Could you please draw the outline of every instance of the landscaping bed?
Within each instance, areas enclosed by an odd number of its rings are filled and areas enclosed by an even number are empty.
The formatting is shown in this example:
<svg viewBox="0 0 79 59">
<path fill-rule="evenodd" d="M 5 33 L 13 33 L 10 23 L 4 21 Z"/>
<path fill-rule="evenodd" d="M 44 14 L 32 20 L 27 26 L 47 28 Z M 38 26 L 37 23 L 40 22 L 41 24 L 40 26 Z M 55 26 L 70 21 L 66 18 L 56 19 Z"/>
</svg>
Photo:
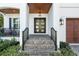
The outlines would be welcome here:
<svg viewBox="0 0 79 59">
<path fill-rule="evenodd" d="M 60 42 L 60 48 L 58 50 L 51 53 L 49 54 L 52 56 L 77 56 L 77 54 L 73 52 L 73 51 L 69 45 L 68 43 L 64 42 Z"/>
<path fill-rule="evenodd" d="M 0 56 L 23 56 L 27 55 L 25 56 L 30 55 L 25 52 L 20 52 L 20 46 L 18 40 L 17 42 L 15 38 L 10 39 L 12 40 L 4 40 L 0 39 Z"/>
</svg>

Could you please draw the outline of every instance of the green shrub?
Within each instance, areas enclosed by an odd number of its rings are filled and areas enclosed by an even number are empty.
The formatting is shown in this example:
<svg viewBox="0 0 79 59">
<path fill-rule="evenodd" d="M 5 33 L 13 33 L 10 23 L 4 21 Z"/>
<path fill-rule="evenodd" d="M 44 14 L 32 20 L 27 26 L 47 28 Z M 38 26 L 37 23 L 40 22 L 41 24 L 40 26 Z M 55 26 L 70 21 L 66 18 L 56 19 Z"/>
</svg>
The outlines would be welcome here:
<svg viewBox="0 0 79 59">
<path fill-rule="evenodd" d="M 0 44 L 0 51 L 2 51 L 7 48 L 14 45 L 18 45 L 20 43 L 14 39 L 10 40 L 3 40 L 5 41 L 1 40 L 0 42 L 3 42 L 1 43 Z"/>
<path fill-rule="evenodd" d="M 66 48 L 67 49 L 71 49 L 71 48 L 68 43 L 64 42 L 60 42 L 60 49 Z"/>
<path fill-rule="evenodd" d="M 53 51 L 55 52 L 52 52 L 48 55 L 53 56 L 62 56 L 61 52 L 57 51 Z"/>
<path fill-rule="evenodd" d="M 64 42 L 60 42 L 60 46 L 59 51 L 56 51 L 49 54 L 52 56 L 77 56 L 77 54 L 73 52 L 71 48 L 68 43 Z"/>
<path fill-rule="evenodd" d="M 13 44 L 14 46 L 16 41 L 15 38 L 12 38 L 10 43 L 11 47 Z"/>
<path fill-rule="evenodd" d="M 4 42 L 2 41 L 4 40 L 0 39 L 0 44 Z"/>
<path fill-rule="evenodd" d="M 1 56 L 25 56 L 30 55 L 28 53 L 24 52 L 19 52 L 19 50 L 20 46 L 18 45 L 14 45 L 12 46 L 11 46 L 1 52 L 0 53 Z"/>
<path fill-rule="evenodd" d="M 75 54 L 71 49 L 61 48 L 63 49 L 60 49 L 62 55 L 65 56 L 77 56 L 76 52 Z"/>
<path fill-rule="evenodd" d="M 73 52 L 71 48 L 67 42 L 60 42 L 60 50 L 62 55 L 67 56 L 76 56 L 77 54 Z"/>
<path fill-rule="evenodd" d="M 0 50 L 1 52 L 4 48 L 3 44 L 0 44 Z"/>
<path fill-rule="evenodd" d="M 20 52 L 16 55 L 19 56 L 29 56 L 29 53 L 25 52 Z"/>
<path fill-rule="evenodd" d="M 0 35 L 3 36 L 4 34 L 4 33 L 0 31 Z"/>
<path fill-rule="evenodd" d="M 28 53 L 24 52 L 19 52 L 20 48 L 18 40 L 17 42 L 15 38 L 10 39 L 12 40 L 1 40 L 0 38 L 0 56 L 25 56 L 30 55 Z"/>
<path fill-rule="evenodd" d="M 11 47 L 12 45 L 16 45 L 19 44 L 18 40 L 17 42 L 15 38 L 12 38 L 10 43 Z"/>
<path fill-rule="evenodd" d="M 4 40 L 3 43 L 5 47 L 9 47 L 10 46 L 10 42 L 12 41 L 8 40 Z"/>
<path fill-rule="evenodd" d="M 69 49 L 64 48 L 60 50 L 60 51 L 61 52 L 57 51 L 50 53 L 51 56 L 77 56 L 76 52 L 75 54 L 71 49 Z"/>
<path fill-rule="evenodd" d="M 0 55 L 7 56 L 12 56 L 10 55 L 14 56 L 18 54 L 19 45 L 14 46 L 16 45 L 12 46 L 11 46 L 5 49 L 1 52 L 0 51 Z"/>
<path fill-rule="evenodd" d="M 0 51 L 4 50 L 5 49 L 10 46 L 10 40 L 4 40 L 4 42 L 3 40 L 1 44 L 0 42 Z"/>
</svg>

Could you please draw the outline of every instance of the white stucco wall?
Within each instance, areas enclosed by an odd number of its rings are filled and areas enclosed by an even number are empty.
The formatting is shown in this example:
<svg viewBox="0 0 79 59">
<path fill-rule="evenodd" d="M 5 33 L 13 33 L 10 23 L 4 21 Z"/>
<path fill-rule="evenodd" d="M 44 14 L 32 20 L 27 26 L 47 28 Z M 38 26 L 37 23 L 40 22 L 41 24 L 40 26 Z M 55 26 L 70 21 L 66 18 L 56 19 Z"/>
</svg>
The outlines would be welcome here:
<svg viewBox="0 0 79 59">
<path fill-rule="evenodd" d="M 53 6 L 53 26 L 57 32 L 57 44 L 59 48 L 59 42 L 62 41 L 66 42 L 66 18 L 69 18 L 67 17 L 72 18 L 79 18 L 79 4 L 60 4 L 54 3 Z M 60 18 L 62 18 L 64 20 L 64 24 L 62 25 L 60 25 L 60 20 L 59 22 Z"/>
<path fill-rule="evenodd" d="M 22 47 L 22 36 L 23 38 L 22 32 L 26 29 L 24 28 L 28 27 L 28 23 L 27 25 L 28 20 L 28 16 L 27 15 L 29 14 L 28 5 L 25 3 L 23 3 L 20 7 L 20 44 Z"/>
<path fill-rule="evenodd" d="M 9 7 L 14 8 L 19 8 L 25 3 L 0 3 L 0 8 L 6 8 L 8 7 L 11 8 Z"/>
<path fill-rule="evenodd" d="M 38 15 L 40 14 L 29 14 L 29 34 L 45 34 L 45 33 L 34 33 L 34 19 L 35 17 L 40 18 Z M 41 18 L 44 17 L 46 18 L 46 33 L 47 35 L 48 33 L 48 14 L 41 14 Z"/>
<path fill-rule="evenodd" d="M 51 27 L 53 27 L 53 3 L 48 13 L 48 34 L 51 35 Z"/>
<path fill-rule="evenodd" d="M 79 4 L 74 4 L 76 3 L 71 4 L 73 3 L 69 4 L 68 3 L 64 4 L 60 4 L 60 13 L 61 11 L 60 15 L 63 16 L 75 18 L 74 17 L 76 18 L 77 17 L 78 19 L 79 15 Z"/>
<path fill-rule="evenodd" d="M 66 18 L 79 18 L 79 4 L 71 3 L 70 4 L 66 3 L 64 4 L 60 4 L 60 15 L 62 19 L 63 17 L 64 23 L 65 24 L 59 27 L 60 31 L 59 30 L 60 34 L 60 37 L 61 41 L 66 41 Z"/>
<path fill-rule="evenodd" d="M 29 6 L 27 6 L 27 27 L 29 27 Z"/>
<path fill-rule="evenodd" d="M 59 26 L 59 20 L 60 16 L 59 13 L 60 15 L 59 10 L 59 4 L 55 3 L 54 3 L 52 7 L 53 7 L 53 27 L 57 32 L 57 44 L 59 49 L 59 43 L 61 39 L 60 39 Z"/>
</svg>

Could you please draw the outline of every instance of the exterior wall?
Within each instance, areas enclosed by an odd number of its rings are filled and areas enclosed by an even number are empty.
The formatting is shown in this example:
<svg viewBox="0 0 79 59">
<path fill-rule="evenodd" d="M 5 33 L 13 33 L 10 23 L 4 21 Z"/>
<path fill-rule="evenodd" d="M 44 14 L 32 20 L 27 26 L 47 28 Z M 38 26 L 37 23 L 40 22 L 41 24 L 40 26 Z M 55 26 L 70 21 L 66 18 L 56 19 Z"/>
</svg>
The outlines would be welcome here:
<svg viewBox="0 0 79 59">
<path fill-rule="evenodd" d="M 21 6 L 25 3 L 0 3 L 0 8 L 10 7 L 9 8 L 11 7 L 12 8 L 20 8 L 20 6 Z"/>
<path fill-rule="evenodd" d="M 27 6 L 27 27 L 29 27 L 29 6 Z"/>
<path fill-rule="evenodd" d="M 60 26 L 60 29 L 59 27 L 60 31 L 60 35 L 61 41 L 66 41 L 66 18 L 79 18 L 79 4 L 74 4 L 70 3 L 72 4 L 60 4 L 60 13 L 61 19 L 62 17 L 64 21 L 64 25 Z M 63 36 L 62 37 L 62 35 L 63 35 Z"/>
<path fill-rule="evenodd" d="M 60 41 L 61 41 L 60 36 L 59 23 L 60 16 L 59 13 L 59 6 L 61 6 L 57 3 L 54 3 L 52 7 L 53 7 L 53 27 L 57 32 L 57 45 L 59 49 Z"/>
<path fill-rule="evenodd" d="M 20 5 L 20 46 L 22 46 L 22 36 L 23 38 L 22 32 L 24 31 L 27 26 L 28 28 L 28 23 L 27 25 L 28 21 L 28 16 L 27 15 L 29 14 L 28 5 L 26 3 L 22 3 L 24 4 Z"/>
<path fill-rule="evenodd" d="M 29 34 L 45 34 L 45 33 L 34 33 L 34 18 L 36 17 L 40 18 L 38 15 L 40 14 L 29 14 Z M 48 33 L 48 14 L 41 14 L 41 16 L 46 18 L 46 33 L 47 35 Z"/>
<path fill-rule="evenodd" d="M 66 19 L 67 17 L 72 18 L 79 18 L 79 4 L 58 4 L 54 3 L 53 6 L 53 26 L 57 32 L 57 44 L 59 48 L 59 42 L 61 41 L 66 42 Z M 64 24 L 62 25 L 60 25 L 60 18 L 64 20 Z"/>
<path fill-rule="evenodd" d="M 49 11 L 48 16 L 48 34 L 51 35 L 51 27 L 53 27 L 53 5 L 52 5 Z"/>
<path fill-rule="evenodd" d="M 9 28 L 9 18 L 15 18 L 19 18 L 19 14 L 6 14 L 4 17 L 4 28 Z M 20 19 L 18 19 L 18 20 L 19 20 Z"/>
</svg>

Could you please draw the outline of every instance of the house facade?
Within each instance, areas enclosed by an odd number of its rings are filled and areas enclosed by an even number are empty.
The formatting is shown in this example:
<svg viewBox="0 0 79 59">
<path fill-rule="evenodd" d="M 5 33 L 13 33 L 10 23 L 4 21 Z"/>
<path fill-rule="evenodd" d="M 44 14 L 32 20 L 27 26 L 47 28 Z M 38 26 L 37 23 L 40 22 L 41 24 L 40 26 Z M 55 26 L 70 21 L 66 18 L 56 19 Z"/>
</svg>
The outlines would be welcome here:
<svg viewBox="0 0 79 59">
<path fill-rule="evenodd" d="M 46 4 L 42 4 L 41 8 L 38 8 L 39 10 L 34 11 L 33 8 L 34 10 L 33 6 L 34 6 L 33 4 L 35 3 L 24 3 L 10 4 L 4 3 L 6 4 L 0 4 L 0 13 L 3 17 L 4 22 L 3 27 L 3 28 L 7 28 L 12 29 L 11 32 L 13 29 L 12 35 L 16 35 L 14 36 L 13 37 L 14 37 L 20 42 L 20 46 L 22 46 L 24 37 L 23 32 L 26 33 L 25 29 L 28 28 L 29 30 L 29 35 L 47 35 L 51 36 L 51 32 L 51 28 L 54 28 L 55 32 L 56 30 L 56 43 L 58 48 L 59 48 L 60 41 L 67 42 L 70 44 L 78 44 L 79 42 L 79 35 L 78 37 L 79 31 L 78 33 L 79 29 L 78 31 L 79 27 L 78 29 L 79 12 L 79 4 L 70 4 L 66 3 L 68 4 L 64 3 L 66 4 L 60 3 L 48 3 L 46 7 L 44 6 L 42 6 Z M 1 39 L 13 38 L 10 36 L 8 37 L 9 36 L 0 36 Z M 49 11 L 45 12 L 43 11 L 47 11 L 45 10 L 46 9 L 42 10 L 43 8 L 44 7 Z M 41 3 L 35 5 L 38 5 L 38 7 L 40 7 Z M 8 10 L 12 10 L 10 9 L 14 10 L 10 12 L 11 11 L 6 11 Z M 38 24 L 38 23 L 43 23 L 39 25 Z M 55 36 L 54 34 L 55 34 L 55 33 L 53 33 L 52 33 Z M 42 12 L 38 11 L 41 10 L 41 11 Z M 16 31 L 14 30 L 15 28 L 16 30 Z M 7 31 L 9 30 L 4 30 Z M 38 28 L 39 26 L 39 30 Z M 43 26 L 43 30 L 42 28 Z M 17 35 L 19 36 L 16 36 Z"/>
</svg>

